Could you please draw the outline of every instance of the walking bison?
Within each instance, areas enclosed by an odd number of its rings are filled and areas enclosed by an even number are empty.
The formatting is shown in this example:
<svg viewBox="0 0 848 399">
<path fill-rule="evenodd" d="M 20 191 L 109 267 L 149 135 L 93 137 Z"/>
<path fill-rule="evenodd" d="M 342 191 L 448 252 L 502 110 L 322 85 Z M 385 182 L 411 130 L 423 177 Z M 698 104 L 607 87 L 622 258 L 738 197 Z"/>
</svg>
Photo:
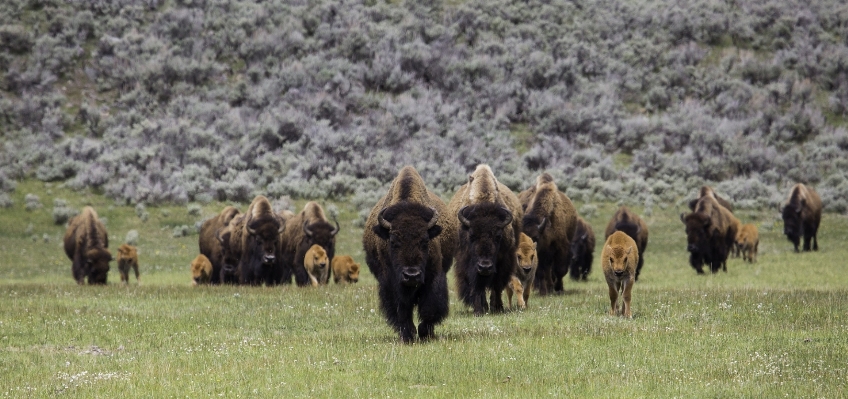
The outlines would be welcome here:
<svg viewBox="0 0 848 399">
<path fill-rule="evenodd" d="M 750 264 L 756 262 L 759 241 L 758 230 L 754 224 L 743 224 L 741 227 L 736 236 L 736 243 L 741 252 L 744 261 L 748 261 Z"/>
<path fill-rule="evenodd" d="M 636 269 L 635 279 L 638 280 L 644 261 L 643 255 L 647 245 L 649 233 L 647 225 L 644 220 L 624 206 L 622 206 L 615 213 L 608 224 L 605 231 L 605 238 L 609 237 L 616 231 L 622 231 L 633 239 L 636 243 L 639 254 L 639 260 Z"/>
<path fill-rule="evenodd" d="M 690 264 L 699 274 L 703 274 L 703 264 L 707 263 L 710 267 L 711 272 L 715 273 L 720 269 L 726 270 L 726 262 L 729 252 L 735 241 L 736 235 L 735 225 L 732 221 L 733 217 L 729 210 L 721 206 L 712 196 L 704 196 L 699 199 L 694 211 L 688 214 L 681 214 L 680 217 L 686 228 L 687 242 L 687 249 L 690 253 Z"/>
<path fill-rule="evenodd" d="M 803 184 L 796 184 L 791 190 L 789 198 L 781 210 L 784 227 L 784 233 L 788 239 L 794 246 L 795 252 L 799 252 L 800 239 L 803 237 L 803 251 L 818 250 L 817 237 L 817 232 L 821 221 L 822 203 L 818 194 L 810 187 Z"/>
<path fill-rule="evenodd" d="M 354 283 L 358 283 L 360 269 L 360 265 L 354 261 L 352 257 L 348 255 L 337 255 L 332 260 L 332 270 L 334 282 L 337 284 Z"/>
<path fill-rule="evenodd" d="M 514 293 L 516 296 L 516 301 L 519 309 L 525 309 L 527 305 L 538 265 L 538 259 L 536 249 L 536 244 L 525 233 L 520 233 L 516 253 L 516 268 L 506 289 L 507 293 L 509 307 L 512 308 L 512 298 Z"/>
<path fill-rule="evenodd" d="M 587 281 L 588 276 L 591 271 L 591 267 L 593 260 L 593 254 L 595 246 L 595 238 L 594 233 L 590 224 L 578 215 L 574 238 L 570 248 L 571 256 L 571 262 L 569 275 L 572 280 L 579 281 Z"/>
<path fill-rule="evenodd" d="M 311 283 L 303 264 L 307 250 L 314 245 L 321 246 L 330 260 L 334 257 L 335 243 L 335 238 L 340 229 L 338 221 L 334 219 L 334 226 L 326 217 L 323 209 L 317 202 L 309 201 L 302 211 L 289 218 L 286 222 L 286 226 L 281 235 L 282 244 L 280 248 L 279 255 L 283 269 L 282 282 L 287 284 L 291 283 L 292 274 L 297 285 L 301 287 Z M 328 283 L 330 275 L 328 273 L 317 282 L 322 285 Z"/>
<path fill-rule="evenodd" d="M 325 277 L 329 275 L 330 271 L 330 263 L 326 252 L 320 245 L 314 244 L 309 248 L 304 256 L 303 265 L 309 279 L 311 285 L 316 287 L 325 284 Z"/>
<path fill-rule="evenodd" d="M 601 258 L 602 269 L 607 283 L 611 307 L 610 315 L 620 315 L 632 319 L 631 304 L 632 289 L 635 282 L 636 269 L 639 259 L 638 247 L 633 239 L 622 231 L 616 231 L 606 239 Z M 617 302 L 620 295 L 623 300 L 621 306 L 617 308 Z"/>
<path fill-rule="evenodd" d="M 200 229 L 199 236 L 199 252 L 205 256 L 213 267 L 210 276 L 210 284 L 221 284 L 221 272 L 222 268 L 228 268 L 234 276 L 234 274 L 238 263 L 225 264 L 227 260 L 224 255 L 221 241 L 219 238 L 219 231 L 225 228 L 230 222 L 233 219 L 240 214 L 239 210 L 231 206 L 227 206 L 217 215 L 203 222 Z"/>
<path fill-rule="evenodd" d="M 479 165 L 469 177 L 469 181 L 459 188 L 447 206 L 448 213 L 459 220 L 458 236 L 459 240 L 455 258 L 456 264 L 454 272 L 456 277 L 458 293 L 465 304 L 472 307 L 475 315 L 481 315 L 491 310 L 495 312 L 504 312 L 502 294 L 516 268 L 516 246 L 521 228 L 520 223 L 523 213 L 517 197 L 509 188 L 498 182 L 488 165 Z M 486 300 L 486 291 L 490 291 L 490 302 Z"/>
<path fill-rule="evenodd" d="M 435 326 L 447 316 L 449 308 L 446 274 L 453 258 L 456 244 L 457 217 L 448 213 L 446 205 L 437 195 L 427 189 L 422 178 L 412 166 L 406 166 L 400 170 L 386 194 L 377 202 L 367 219 L 363 235 L 363 245 L 369 270 L 378 279 L 380 307 L 389 324 L 397 331 L 402 342 L 411 344 L 417 331 L 413 319 L 413 311 L 417 306 L 420 323 L 417 329 L 419 339 L 426 340 L 433 336 Z"/>
<path fill-rule="evenodd" d="M 118 248 L 118 256 L 117 260 L 121 281 L 122 283 L 127 284 L 129 281 L 129 272 L 131 268 L 134 272 L 137 282 L 140 282 L 138 264 L 138 253 L 136 247 L 125 243 Z"/>
<path fill-rule="evenodd" d="M 106 284 L 111 261 L 114 259 L 108 249 L 108 235 L 105 227 L 92 207 L 86 206 L 81 213 L 70 220 L 63 239 L 65 253 L 72 262 L 72 274 L 77 283 L 83 285 L 87 279 L 88 284 Z"/>
<path fill-rule="evenodd" d="M 238 218 L 241 225 L 241 233 L 238 241 L 233 241 L 231 236 L 230 245 L 239 246 L 234 252 L 240 253 L 237 272 L 240 284 L 260 285 L 264 283 L 270 285 L 280 284 L 283 275 L 282 268 L 277 258 L 280 246 L 280 234 L 285 226 L 285 222 L 273 211 L 270 201 L 265 197 L 260 195 L 253 200 L 243 218 Z"/>
</svg>

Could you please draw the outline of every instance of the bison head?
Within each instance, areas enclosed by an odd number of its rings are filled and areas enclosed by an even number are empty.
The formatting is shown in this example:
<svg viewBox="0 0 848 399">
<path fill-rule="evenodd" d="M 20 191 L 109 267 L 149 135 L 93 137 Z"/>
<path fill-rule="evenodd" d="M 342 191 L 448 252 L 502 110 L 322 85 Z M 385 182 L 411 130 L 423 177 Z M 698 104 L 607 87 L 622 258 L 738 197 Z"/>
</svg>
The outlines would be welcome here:
<svg viewBox="0 0 848 399">
<path fill-rule="evenodd" d="M 373 229 L 374 233 L 382 239 L 388 241 L 389 260 L 393 270 L 395 279 L 405 286 L 418 286 L 424 284 L 426 267 L 429 261 L 430 242 L 442 232 L 442 227 L 436 224 L 438 220 L 438 213 L 435 209 L 418 204 L 403 203 L 382 209 L 378 215 L 378 223 Z"/>
<path fill-rule="evenodd" d="M 488 203 L 463 207 L 458 212 L 458 218 L 461 223 L 460 240 L 467 249 L 470 266 L 475 267 L 478 274 L 485 276 L 497 273 L 496 261 L 504 235 L 504 228 L 513 221 L 513 215 L 509 210 L 500 205 Z"/>
<path fill-rule="evenodd" d="M 534 242 L 538 242 L 549 222 L 546 217 L 540 217 L 534 214 L 528 214 L 524 216 L 522 223 L 523 227 L 523 232 Z"/>
<path fill-rule="evenodd" d="M 687 249 L 690 253 L 707 252 L 710 246 L 710 233 L 711 221 L 708 215 L 700 213 L 691 213 L 688 215 L 681 214 L 681 220 L 685 225 L 687 237 Z"/>
<path fill-rule="evenodd" d="M 303 248 L 308 248 L 314 245 L 318 245 L 322 247 L 328 252 L 328 256 L 332 256 L 335 245 L 335 237 L 340 230 L 338 221 L 333 217 L 335 226 L 325 221 L 318 221 L 310 224 L 308 221 L 304 221 L 303 226 L 303 240 L 302 242 Z"/>
<path fill-rule="evenodd" d="M 274 215 L 261 216 L 263 217 L 254 218 L 248 221 L 246 225 L 247 231 L 257 248 L 261 248 L 262 254 L 262 264 L 272 264 L 275 262 L 277 250 L 280 243 L 280 234 L 284 228 L 284 222 L 278 217 Z"/>
<path fill-rule="evenodd" d="M 88 281 L 89 284 L 106 284 L 107 280 L 108 272 L 110 268 L 109 263 L 114 259 L 109 251 L 104 248 L 92 248 L 86 252 L 85 267 L 87 271 Z"/>
<path fill-rule="evenodd" d="M 620 278 L 624 277 L 626 272 L 635 270 L 635 265 L 634 258 L 631 254 L 633 250 L 632 246 L 626 248 L 619 246 L 614 247 L 607 245 L 607 252 L 609 255 L 608 263 L 609 261 L 609 271 L 610 269 L 616 278 Z"/>
<path fill-rule="evenodd" d="M 784 233 L 789 241 L 793 243 L 797 253 L 800 244 L 800 240 L 803 233 L 803 225 L 801 217 L 801 207 L 796 205 L 787 205 L 781 210 L 784 227 Z"/>
</svg>

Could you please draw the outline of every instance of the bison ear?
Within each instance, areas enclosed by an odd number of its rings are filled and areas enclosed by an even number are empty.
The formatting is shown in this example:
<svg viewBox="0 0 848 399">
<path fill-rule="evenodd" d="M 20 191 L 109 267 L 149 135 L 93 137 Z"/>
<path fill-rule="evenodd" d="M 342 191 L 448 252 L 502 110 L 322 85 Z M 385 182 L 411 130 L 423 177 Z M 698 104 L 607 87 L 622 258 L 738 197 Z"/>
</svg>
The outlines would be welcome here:
<svg viewBox="0 0 848 399">
<path fill-rule="evenodd" d="M 427 233 L 430 240 L 431 240 L 438 236 L 442 231 L 442 227 L 438 225 L 434 225 L 427 230 Z"/>
<path fill-rule="evenodd" d="M 386 228 L 379 224 L 373 227 L 372 231 L 379 237 L 384 240 L 388 240 L 390 237 L 390 230 Z"/>
</svg>

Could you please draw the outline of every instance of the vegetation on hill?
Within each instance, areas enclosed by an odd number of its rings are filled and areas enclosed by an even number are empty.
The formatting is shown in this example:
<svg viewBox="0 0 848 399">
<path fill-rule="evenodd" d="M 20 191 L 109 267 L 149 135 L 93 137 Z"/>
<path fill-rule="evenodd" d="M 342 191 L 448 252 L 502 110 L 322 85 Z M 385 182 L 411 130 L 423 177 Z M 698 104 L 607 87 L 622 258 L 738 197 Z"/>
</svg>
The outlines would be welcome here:
<svg viewBox="0 0 848 399">
<path fill-rule="evenodd" d="M 707 181 L 742 207 L 775 206 L 791 184 L 799 181 L 816 185 L 828 211 L 848 210 L 848 142 L 848 6 L 837 0 L 679 1 L 525 1 L 499 0 L 386 2 L 377 0 L 249 1 L 223 0 L 6 0 L 0 6 L 0 205 L 9 205 L 16 181 L 30 177 L 78 188 L 90 187 L 128 203 L 247 201 L 256 193 L 307 198 L 351 196 L 365 209 L 401 166 L 412 163 L 435 190 L 450 194 L 479 162 L 490 163 L 501 181 L 518 191 L 541 170 L 549 170 L 572 198 L 582 201 L 625 201 L 645 205 L 673 203 Z"/>
</svg>

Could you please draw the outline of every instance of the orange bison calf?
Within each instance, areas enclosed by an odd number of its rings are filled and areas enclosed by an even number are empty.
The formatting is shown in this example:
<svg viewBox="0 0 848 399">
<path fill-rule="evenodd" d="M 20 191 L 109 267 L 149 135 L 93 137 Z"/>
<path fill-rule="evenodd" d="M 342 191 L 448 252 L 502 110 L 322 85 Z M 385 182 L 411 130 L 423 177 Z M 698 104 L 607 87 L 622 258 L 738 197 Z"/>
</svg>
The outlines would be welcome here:
<svg viewBox="0 0 848 399">
<path fill-rule="evenodd" d="M 536 250 L 536 244 L 525 233 L 520 233 L 516 255 L 516 268 L 506 288 L 509 308 L 512 308 L 512 297 L 514 292 L 516 294 L 517 306 L 521 309 L 526 309 L 526 305 L 530 294 L 538 265 L 538 260 Z"/>
<path fill-rule="evenodd" d="M 639 252 L 635 241 L 624 232 L 616 231 L 607 239 L 601 256 L 603 272 L 608 285 L 611 308 L 610 315 L 621 315 L 628 318 L 632 318 L 631 307 L 631 293 L 635 280 L 636 268 L 639 258 Z M 616 309 L 619 296 L 623 296 L 623 302 L 619 310 Z"/>
<path fill-rule="evenodd" d="M 325 285 L 329 278 L 329 270 L 330 264 L 327 253 L 321 245 L 313 244 L 304 255 L 303 266 L 307 274 L 312 286 Z"/>
<path fill-rule="evenodd" d="M 743 260 L 752 263 L 756 262 L 759 240 L 758 231 L 755 225 L 751 224 L 743 224 L 737 234 L 736 243 L 742 253 Z"/>
<path fill-rule="evenodd" d="M 191 263 L 192 285 L 207 284 L 211 283 L 213 275 L 213 266 L 210 260 L 204 254 L 199 254 Z"/>
<path fill-rule="evenodd" d="M 359 263 L 355 263 L 352 257 L 348 255 L 342 255 L 338 256 L 335 256 L 332 261 L 332 271 L 335 284 L 346 283 L 354 283 L 358 282 L 360 267 Z"/>
<path fill-rule="evenodd" d="M 138 255 L 136 247 L 128 244 L 122 244 L 118 249 L 118 266 L 122 283 L 127 284 L 129 280 L 129 272 L 132 267 L 138 283 L 140 282 L 138 266 Z"/>
</svg>

